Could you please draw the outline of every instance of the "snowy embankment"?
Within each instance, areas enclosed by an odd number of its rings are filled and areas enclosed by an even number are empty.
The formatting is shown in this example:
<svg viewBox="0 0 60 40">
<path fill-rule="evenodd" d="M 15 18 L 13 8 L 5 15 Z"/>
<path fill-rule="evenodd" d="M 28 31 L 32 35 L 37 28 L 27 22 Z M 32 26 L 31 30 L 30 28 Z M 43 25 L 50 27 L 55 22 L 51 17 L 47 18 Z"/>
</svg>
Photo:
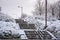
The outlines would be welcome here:
<svg viewBox="0 0 60 40">
<path fill-rule="evenodd" d="M 60 20 L 54 19 L 55 18 L 50 18 L 47 22 L 47 26 L 49 26 L 45 29 L 51 32 L 52 33 L 57 37 L 60 37 L 60 24 Z M 29 23 L 31 23 L 35 24 L 35 25 L 38 31 L 38 29 L 43 29 L 45 25 L 45 20 L 43 18 L 39 17 L 34 17 L 28 16 L 30 17 L 27 17 L 23 20 Z M 58 36 L 58 35 L 59 35 L 59 36 Z"/>
<path fill-rule="evenodd" d="M 7 38 L 11 38 L 20 37 L 21 35 L 21 39 L 25 39 L 24 38 L 26 39 L 26 34 L 25 36 L 24 30 L 20 30 L 19 25 L 15 23 L 11 22 L 6 22 L 0 21 L 0 37 Z"/>
</svg>

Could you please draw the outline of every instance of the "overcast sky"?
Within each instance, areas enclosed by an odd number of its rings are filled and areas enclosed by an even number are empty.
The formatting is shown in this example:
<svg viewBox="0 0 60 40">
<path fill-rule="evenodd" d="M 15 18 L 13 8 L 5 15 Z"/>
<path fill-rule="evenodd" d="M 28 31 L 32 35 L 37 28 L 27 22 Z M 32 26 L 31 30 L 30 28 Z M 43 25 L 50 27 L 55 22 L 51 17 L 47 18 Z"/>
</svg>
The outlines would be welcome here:
<svg viewBox="0 0 60 40">
<path fill-rule="evenodd" d="M 21 15 L 21 8 L 18 8 L 18 6 L 22 6 L 23 7 L 23 11 L 25 14 L 32 15 L 31 12 L 34 8 L 34 6 L 36 2 L 36 0 L 0 0 L 0 5 L 2 8 L 2 12 L 11 16 L 14 18 L 19 18 Z M 48 0 L 48 3 L 53 3 L 59 0 Z"/>
</svg>

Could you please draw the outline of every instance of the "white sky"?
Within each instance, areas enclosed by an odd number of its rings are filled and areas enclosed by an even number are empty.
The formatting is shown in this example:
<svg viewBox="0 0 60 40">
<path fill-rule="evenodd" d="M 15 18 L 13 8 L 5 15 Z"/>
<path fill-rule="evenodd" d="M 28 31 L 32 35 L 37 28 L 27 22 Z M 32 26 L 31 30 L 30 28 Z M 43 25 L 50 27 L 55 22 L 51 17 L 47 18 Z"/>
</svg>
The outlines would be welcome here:
<svg viewBox="0 0 60 40">
<path fill-rule="evenodd" d="M 31 15 L 31 11 L 35 8 L 34 7 L 36 0 L 0 0 L 0 6 L 2 6 L 2 12 L 11 16 L 14 18 L 19 18 L 21 15 L 21 8 L 18 8 L 18 6 L 23 6 L 23 10 L 24 8 L 23 12 L 26 14 Z M 58 0 L 48 0 L 48 3 L 53 3 L 57 1 Z"/>
</svg>

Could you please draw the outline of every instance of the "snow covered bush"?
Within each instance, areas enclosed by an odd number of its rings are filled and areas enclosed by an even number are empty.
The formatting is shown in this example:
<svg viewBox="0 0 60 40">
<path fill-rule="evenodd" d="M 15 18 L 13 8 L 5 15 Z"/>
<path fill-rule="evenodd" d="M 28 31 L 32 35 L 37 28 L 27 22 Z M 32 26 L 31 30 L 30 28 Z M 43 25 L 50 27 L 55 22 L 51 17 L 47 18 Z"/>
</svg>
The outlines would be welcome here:
<svg viewBox="0 0 60 40">
<path fill-rule="evenodd" d="M 11 22 L 15 22 L 15 20 L 9 16 L 5 14 L 0 12 L 0 21 Z"/>
<path fill-rule="evenodd" d="M 0 37 L 7 38 L 9 38 L 20 37 L 22 33 L 24 36 L 25 34 L 23 30 L 20 30 L 19 25 L 15 23 L 10 22 L 6 22 L 0 21 Z"/>
<path fill-rule="evenodd" d="M 6 37 L 10 36 L 14 34 L 18 35 L 20 34 L 16 31 L 19 31 L 19 26 L 15 23 L 10 22 L 6 22 L 0 21 L 0 33 L 1 37 L 3 34 L 3 37 L 7 36 Z M 15 32 L 16 32 L 16 33 L 15 34 Z"/>
<path fill-rule="evenodd" d="M 23 29 L 22 31 L 19 26 L 15 21 L 16 20 L 7 15 L 0 12 L 0 38 L 16 38 L 20 37 L 24 39 L 25 38 L 26 40 L 26 36 Z"/>
<path fill-rule="evenodd" d="M 52 33 L 57 37 L 60 37 L 60 24 L 60 20 L 55 20 L 57 21 L 53 21 L 52 24 L 47 27 L 47 31 L 48 30 Z M 59 36 L 57 36 L 58 34 Z"/>
</svg>

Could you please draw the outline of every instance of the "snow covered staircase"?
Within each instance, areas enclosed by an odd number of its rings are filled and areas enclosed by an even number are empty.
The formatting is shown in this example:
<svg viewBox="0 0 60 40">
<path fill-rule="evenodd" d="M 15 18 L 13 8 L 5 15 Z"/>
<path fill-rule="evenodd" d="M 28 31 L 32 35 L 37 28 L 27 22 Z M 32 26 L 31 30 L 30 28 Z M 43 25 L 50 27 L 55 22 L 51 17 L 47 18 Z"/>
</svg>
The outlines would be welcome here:
<svg viewBox="0 0 60 40">
<path fill-rule="evenodd" d="M 27 38 L 33 40 L 31 39 L 40 40 L 38 39 L 43 40 L 55 40 L 56 39 L 55 36 L 50 33 L 51 32 L 45 31 L 25 31 L 25 32 L 27 36 Z"/>
<path fill-rule="evenodd" d="M 41 39 L 41 37 L 39 37 L 38 33 L 35 31 L 25 31 L 25 32 L 27 36 L 27 38 L 32 40 L 33 39 Z"/>
</svg>

